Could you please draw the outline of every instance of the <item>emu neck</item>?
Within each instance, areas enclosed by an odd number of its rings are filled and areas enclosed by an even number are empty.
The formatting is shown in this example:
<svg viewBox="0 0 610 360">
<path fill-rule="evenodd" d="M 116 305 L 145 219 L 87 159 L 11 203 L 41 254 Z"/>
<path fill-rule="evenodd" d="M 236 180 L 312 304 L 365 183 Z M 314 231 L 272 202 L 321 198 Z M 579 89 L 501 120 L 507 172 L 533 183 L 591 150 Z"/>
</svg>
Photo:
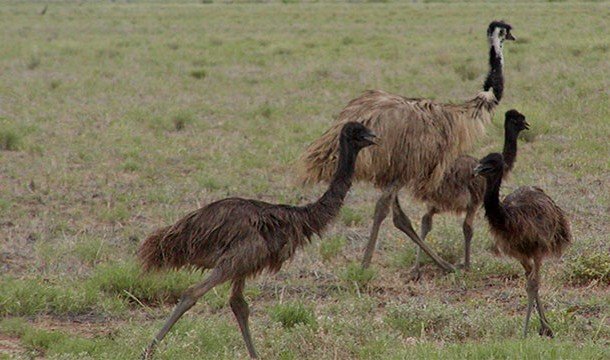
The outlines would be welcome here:
<svg viewBox="0 0 610 360">
<path fill-rule="evenodd" d="M 314 232 L 320 233 L 326 225 L 336 217 L 351 186 L 358 151 L 351 148 L 345 141 L 341 141 L 337 169 L 327 190 L 322 197 L 315 202 L 306 206 L 309 211 L 309 218 L 308 222 Z"/>
<path fill-rule="evenodd" d="M 499 195 L 500 187 L 502 180 L 502 172 L 492 177 L 488 177 L 486 180 L 487 184 L 484 199 L 484 204 L 486 215 L 492 227 L 498 230 L 505 230 L 506 226 L 506 213 L 500 202 Z"/>
<path fill-rule="evenodd" d="M 513 169 L 517 154 L 517 144 L 518 132 L 511 127 L 505 127 L 505 134 L 504 145 L 502 154 L 505 162 L 505 173 Z"/>
<path fill-rule="evenodd" d="M 499 39 L 494 35 L 490 39 L 489 61 L 490 69 L 484 84 L 484 90 L 488 91 L 491 87 L 498 103 L 503 95 L 504 82 L 502 69 L 503 67 L 503 46 Z"/>
</svg>

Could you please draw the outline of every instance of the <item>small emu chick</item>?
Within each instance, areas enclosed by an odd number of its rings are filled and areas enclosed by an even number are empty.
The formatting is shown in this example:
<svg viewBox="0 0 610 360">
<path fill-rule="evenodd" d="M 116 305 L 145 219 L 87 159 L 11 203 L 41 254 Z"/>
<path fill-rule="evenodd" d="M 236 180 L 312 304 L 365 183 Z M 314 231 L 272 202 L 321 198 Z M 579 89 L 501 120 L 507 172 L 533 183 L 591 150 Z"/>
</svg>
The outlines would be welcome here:
<svg viewBox="0 0 610 360">
<path fill-rule="evenodd" d="M 484 206 L 491 233 L 495 239 L 497 248 L 503 253 L 520 261 L 525 270 L 527 278 L 527 286 L 528 304 L 523 333 L 526 337 L 531 312 L 535 301 L 537 306 L 541 325 L 539 334 L 553 338 L 553 333 L 544 314 L 543 308 L 538 294 L 540 279 L 540 269 L 542 261 L 545 257 L 552 256 L 559 257 L 572 240 L 570 225 L 563 210 L 547 195 L 540 188 L 527 186 L 520 187 L 500 201 L 499 194 L 502 178 L 506 165 L 501 154 L 497 153 L 491 153 L 481 160 L 474 170 L 476 174 L 481 175 L 486 178 L 486 189 L 484 199 Z"/>
<path fill-rule="evenodd" d="M 201 269 L 212 269 L 210 275 L 202 282 L 187 289 L 165 324 L 141 356 L 145 360 L 151 356 L 157 343 L 162 340 L 177 320 L 205 294 L 214 287 L 229 280 L 233 283 L 230 304 L 236 318 L 251 358 L 257 357 L 250 334 L 248 324 L 249 309 L 243 295 L 246 278 L 255 276 L 264 270 L 279 271 L 283 263 L 293 255 L 297 249 L 307 244 L 315 233 L 320 235 L 326 226 L 336 217 L 351 186 L 358 152 L 366 147 L 374 144 L 375 135 L 361 123 L 350 122 L 345 124 L 341 132 L 339 161 L 332 181 L 328 189 L 318 201 L 304 206 L 277 205 L 259 201 L 239 198 L 228 198 L 210 204 L 185 216 L 173 225 L 159 229 L 144 241 L 139 247 L 138 254 L 145 270 L 183 267 L 190 266 Z"/>
<path fill-rule="evenodd" d="M 463 224 L 464 246 L 464 269 L 470 269 L 470 247 L 473 234 L 473 222 L 476 212 L 482 204 L 485 191 L 485 179 L 475 176 L 473 169 L 478 164 L 478 160 L 471 156 L 464 155 L 457 158 L 453 164 L 445 174 L 437 190 L 429 193 L 425 193 L 417 199 L 427 204 L 427 212 L 422 218 L 421 238 L 423 242 L 432 227 L 433 215 L 445 212 L 452 212 L 457 214 L 466 213 Z M 505 175 L 512 170 L 517 156 L 517 139 L 520 132 L 530 128 L 524 116 L 514 108 L 505 113 L 504 132 L 505 137 L 503 151 L 503 156 L 506 161 Z M 416 261 L 412 272 L 415 278 L 420 277 L 420 264 L 421 248 L 418 246 Z"/>
</svg>

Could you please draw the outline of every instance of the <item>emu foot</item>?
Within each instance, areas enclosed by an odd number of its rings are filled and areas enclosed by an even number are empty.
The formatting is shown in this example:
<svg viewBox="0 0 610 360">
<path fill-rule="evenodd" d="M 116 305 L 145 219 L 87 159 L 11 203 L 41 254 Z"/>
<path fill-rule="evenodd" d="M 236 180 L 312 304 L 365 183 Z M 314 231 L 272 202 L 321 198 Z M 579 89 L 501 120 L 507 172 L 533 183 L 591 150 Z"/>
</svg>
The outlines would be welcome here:
<svg viewBox="0 0 610 360">
<path fill-rule="evenodd" d="M 140 359 L 143 360 L 148 360 L 152 359 L 153 355 L 156 345 L 156 341 L 154 341 L 146 348 L 145 348 L 141 355 Z"/>
<path fill-rule="evenodd" d="M 551 338 L 555 337 L 554 336 L 553 332 L 550 327 L 546 326 L 541 326 L 541 327 L 539 330 L 539 335 Z"/>
<path fill-rule="evenodd" d="M 462 263 L 460 263 L 455 265 L 455 268 L 458 269 L 465 271 L 470 271 L 470 264 Z"/>
<path fill-rule="evenodd" d="M 410 281 L 417 282 L 421 279 L 422 273 L 421 268 L 417 266 L 415 266 L 411 268 L 406 276 L 407 280 Z"/>
</svg>

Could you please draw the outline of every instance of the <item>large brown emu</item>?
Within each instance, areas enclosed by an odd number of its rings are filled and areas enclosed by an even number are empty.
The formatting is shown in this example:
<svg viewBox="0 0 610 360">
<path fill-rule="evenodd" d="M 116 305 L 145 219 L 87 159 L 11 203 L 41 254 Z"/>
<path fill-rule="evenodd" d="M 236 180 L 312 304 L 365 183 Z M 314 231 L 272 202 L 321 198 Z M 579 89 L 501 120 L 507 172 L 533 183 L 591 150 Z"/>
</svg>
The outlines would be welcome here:
<svg viewBox="0 0 610 360">
<path fill-rule="evenodd" d="M 473 232 L 473 222 L 476 211 L 482 206 L 485 189 L 485 179 L 475 176 L 473 169 L 478 164 L 478 160 L 471 156 L 463 155 L 458 157 L 445 174 L 438 189 L 434 192 L 424 194 L 419 200 L 427 204 L 427 213 L 422 217 L 420 238 L 424 242 L 427 235 L 432 228 L 432 221 L 435 214 L 450 212 L 457 214 L 465 213 L 463 224 L 464 246 L 464 269 L 470 269 L 470 248 Z M 504 139 L 503 156 L 506 162 L 505 175 L 513 169 L 517 154 L 517 139 L 520 132 L 529 128 L 525 116 L 513 108 L 505 113 L 504 130 Z M 418 246 L 413 275 L 419 277 L 421 250 Z"/>
<path fill-rule="evenodd" d="M 544 310 L 539 297 L 540 269 L 543 259 L 549 256 L 561 256 L 564 249 L 571 243 L 572 239 L 569 223 L 563 210 L 547 195 L 540 188 L 527 186 L 520 187 L 500 201 L 499 192 L 506 165 L 501 154 L 497 153 L 491 153 L 481 160 L 479 164 L 474 170 L 476 174 L 481 175 L 486 178 L 486 191 L 484 197 L 484 206 L 491 233 L 496 241 L 496 247 L 503 253 L 520 261 L 525 270 L 527 281 L 528 306 L 524 325 L 523 336 L 526 336 L 531 312 L 535 301 L 537 306 L 541 325 L 539 334 L 552 337 L 553 333 L 544 314 Z"/>
<path fill-rule="evenodd" d="M 437 190 L 447 170 L 458 156 L 470 148 L 475 140 L 484 130 L 484 126 L 490 122 L 495 108 L 502 98 L 504 85 L 503 74 L 503 45 L 505 40 L 514 40 L 510 25 L 500 21 L 494 21 L 488 26 L 487 34 L 490 46 L 489 57 L 490 69 L 483 87 L 484 91 L 462 104 L 445 104 L 426 99 L 409 98 L 377 90 L 372 90 L 351 101 L 341 112 L 337 122 L 319 138 L 310 145 L 302 157 L 303 168 L 301 177 L 302 183 L 316 183 L 330 180 L 337 160 L 339 134 L 343 123 L 350 121 L 360 122 L 379 134 L 384 139 L 381 145 L 363 152 L 357 162 L 355 175 L 356 179 L 370 182 L 383 191 L 376 205 L 373 224 L 362 262 L 363 267 L 369 267 L 375 247 L 380 226 L 392 205 L 394 226 L 404 232 L 440 266 L 447 271 L 453 271 L 454 267 L 435 254 L 420 238 L 414 230 L 410 220 L 402 211 L 398 198 L 399 189 L 405 187 L 418 198 Z"/>
<path fill-rule="evenodd" d="M 255 276 L 265 269 L 278 272 L 284 262 L 292 256 L 297 249 L 307 244 L 314 234 L 320 235 L 326 226 L 336 217 L 351 186 L 357 155 L 361 149 L 373 144 L 375 135 L 361 123 L 349 122 L 344 125 L 341 132 L 339 157 L 336 170 L 328 189 L 320 199 L 313 203 L 303 206 L 276 205 L 254 200 L 238 198 L 228 198 L 210 204 L 185 216 L 173 225 L 159 229 L 144 241 L 139 247 L 138 254 L 145 270 L 172 268 L 176 269 L 188 266 L 201 269 L 212 269 L 210 275 L 202 282 L 187 289 L 162 328 L 142 355 L 145 360 L 151 356 L 157 343 L 161 341 L 177 320 L 201 297 L 215 286 L 230 280 L 233 284 L 230 303 L 251 358 L 257 358 L 248 327 L 249 308 L 243 296 L 246 278 Z"/>
</svg>

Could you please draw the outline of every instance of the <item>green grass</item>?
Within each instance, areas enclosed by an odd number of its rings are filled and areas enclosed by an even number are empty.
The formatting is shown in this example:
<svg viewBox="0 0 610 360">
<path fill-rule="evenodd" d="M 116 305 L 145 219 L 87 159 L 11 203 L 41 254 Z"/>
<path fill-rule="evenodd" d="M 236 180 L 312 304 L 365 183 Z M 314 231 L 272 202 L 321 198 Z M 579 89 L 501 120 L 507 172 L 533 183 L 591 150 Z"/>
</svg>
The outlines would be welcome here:
<svg viewBox="0 0 610 360">
<path fill-rule="evenodd" d="M 230 4 L 223 1 L 132 2 L 67 4 L 53 2 L 42 17 L 40 2 L 8 2 L 0 7 L 0 69 L 0 334 L 0 358 L 99 359 L 135 358 L 162 324 L 183 290 L 205 279 L 206 272 L 190 271 L 142 275 L 135 259 L 137 244 L 157 227 L 169 224 L 199 206 L 227 196 L 243 196 L 272 202 L 305 203 L 322 194 L 325 186 L 301 189 L 294 181 L 299 156 L 311 140 L 324 133 L 348 101 L 366 89 L 378 88 L 404 95 L 459 102 L 479 92 L 487 67 L 486 27 L 491 19 L 504 19 L 513 25 L 517 41 L 505 45 L 505 95 L 492 124 L 470 153 L 477 157 L 501 148 L 503 112 L 514 107 L 526 115 L 532 129 L 520 136 L 518 162 L 502 194 L 522 185 L 539 185 L 565 209 L 572 223 L 574 242 L 562 259 L 544 263 L 541 292 L 556 339 L 538 339 L 534 315 L 527 340 L 519 338 L 526 305 L 524 273 L 517 262 L 490 255 L 491 239 L 481 215 L 475 222 L 471 271 L 444 275 L 423 255 L 423 278 L 412 283 L 408 276 L 415 256 L 415 245 L 385 219 L 371 269 L 363 271 L 359 265 L 379 191 L 366 184 L 355 184 L 329 236 L 301 252 L 276 275 L 264 274 L 246 285 L 252 335 L 262 359 L 392 358 L 405 359 L 608 358 L 610 305 L 608 292 L 609 154 L 608 49 L 604 3 L 521 3 L 395 2 Z M 230 283 L 211 290 L 175 327 L 159 347 L 159 359 L 242 358 L 248 356 L 228 303 Z M 461 219 L 446 214 L 436 216 L 427 243 L 451 262 L 463 261 Z M 403 193 L 400 201 L 417 229 L 425 208 Z"/>
<path fill-rule="evenodd" d="M 303 324 L 307 326 L 316 326 L 316 320 L 313 311 L 309 308 L 301 303 L 296 302 L 292 303 L 279 304 L 273 307 L 270 311 L 270 316 L 273 321 L 281 323 L 284 328 L 291 328 L 298 324 Z"/>
</svg>

